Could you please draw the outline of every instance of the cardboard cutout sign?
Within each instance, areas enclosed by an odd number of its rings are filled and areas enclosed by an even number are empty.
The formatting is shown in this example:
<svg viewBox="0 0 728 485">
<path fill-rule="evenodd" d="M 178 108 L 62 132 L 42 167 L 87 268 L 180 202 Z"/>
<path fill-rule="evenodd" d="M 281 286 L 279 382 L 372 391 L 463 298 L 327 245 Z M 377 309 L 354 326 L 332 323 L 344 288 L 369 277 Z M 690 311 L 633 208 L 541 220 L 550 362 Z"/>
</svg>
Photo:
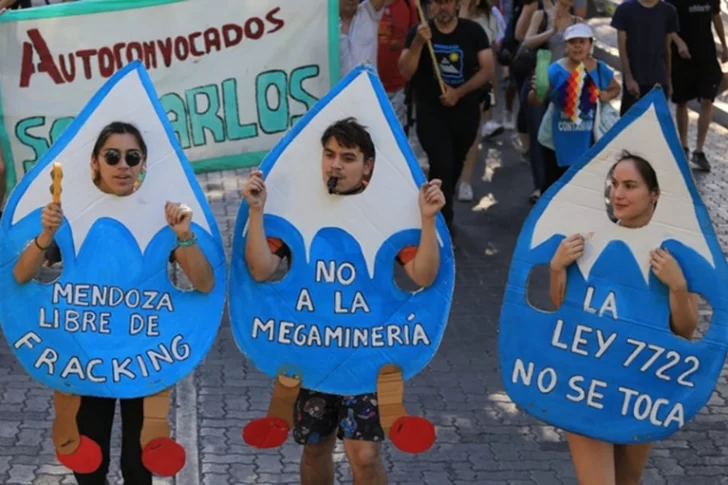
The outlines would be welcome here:
<svg viewBox="0 0 728 485">
<path fill-rule="evenodd" d="M 167 389 L 194 369 L 207 353 L 217 333 L 225 300 L 226 266 L 221 237 L 205 197 L 175 137 L 148 75 L 140 63 L 132 63 L 114 75 L 97 93 L 47 154 L 21 181 L 11 195 L 0 224 L 0 319 L 5 336 L 20 362 L 35 379 L 57 391 L 103 397 L 131 398 L 151 395 Z M 90 162 L 92 148 L 102 128 L 115 120 L 134 124 L 141 132 L 148 148 L 146 178 L 139 189 L 127 197 L 118 197 L 102 193 L 92 181 Z M 62 254 L 63 269 L 58 279 L 48 285 L 34 281 L 20 285 L 14 280 L 13 269 L 21 252 L 41 232 L 41 209 L 52 200 L 49 188 L 52 163 L 59 161 L 63 169 L 62 207 L 66 219 L 54 237 Z M 176 236 L 166 223 L 164 209 L 166 201 L 186 203 L 193 212 L 192 229 L 213 270 L 216 284 L 210 294 L 175 289 L 168 275 L 168 257 L 176 245 Z"/>
<path fill-rule="evenodd" d="M 283 239 L 292 252 L 292 267 L 280 282 L 256 283 L 250 275 L 244 257 L 248 205 L 244 201 L 238 214 L 233 245 L 230 294 L 231 323 L 239 347 L 264 373 L 275 377 L 282 368 L 299 368 L 303 387 L 329 393 L 351 396 L 375 391 L 379 370 L 388 363 L 400 367 L 406 380 L 414 376 L 430 361 L 437 349 L 446 326 L 454 284 L 454 262 L 447 228 L 441 215 L 437 217 L 441 264 L 434 285 L 413 294 L 398 289 L 393 276 L 395 258 L 404 247 L 419 245 L 421 217 L 418 205 L 418 190 L 425 180 L 380 82 L 371 69 L 359 67 L 350 73 L 293 128 L 261 165 L 269 192 L 265 208 L 266 236 Z M 323 180 L 321 135 L 330 124 L 352 115 L 369 130 L 376 149 L 373 175 L 365 191 L 355 195 L 330 195 Z"/>
<path fill-rule="evenodd" d="M 566 430 L 614 443 L 641 443 L 668 437 L 696 414 L 710 397 L 726 357 L 728 268 L 684 156 L 662 90 L 656 89 L 642 99 L 541 198 L 525 223 L 517 243 L 500 321 L 499 348 L 501 373 L 508 395 L 527 413 Z M 642 228 L 632 229 L 616 225 L 608 218 L 604 197 L 606 177 L 623 149 L 646 159 L 655 170 L 661 192 L 652 221 Z M 652 273 L 649 263 L 649 250 L 667 248 L 684 272 L 690 291 L 702 295 L 713 307 L 713 317 L 707 334 L 697 343 L 673 335 L 669 327 L 670 313 L 667 288 Z M 535 265 L 548 264 L 562 238 L 577 232 L 586 236 L 585 255 L 567 269 L 566 297 L 559 310 L 550 313 L 533 308 L 527 300 L 528 275 Z"/>
</svg>

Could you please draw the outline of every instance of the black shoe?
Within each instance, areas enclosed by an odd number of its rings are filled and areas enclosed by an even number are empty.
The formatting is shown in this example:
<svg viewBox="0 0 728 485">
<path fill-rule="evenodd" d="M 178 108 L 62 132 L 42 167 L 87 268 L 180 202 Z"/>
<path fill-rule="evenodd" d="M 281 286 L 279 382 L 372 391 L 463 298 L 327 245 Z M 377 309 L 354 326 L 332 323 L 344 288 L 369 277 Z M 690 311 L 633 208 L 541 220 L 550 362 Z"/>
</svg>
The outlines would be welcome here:
<svg viewBox="0 0 728 485">
<path fill-rule="evenodd" d="M 704 153 L 695 151 L 692 155 L 692 163 L 694 164 L 702 170 L 710 173 L 711 168 L 710 164 L 707 159 Z"/>
<path fill-rule="evenodd" d="M 690 160 L 690 151 L 689 147 L 683 147 L 684 152 L 687 160 Z"/>
</svg>

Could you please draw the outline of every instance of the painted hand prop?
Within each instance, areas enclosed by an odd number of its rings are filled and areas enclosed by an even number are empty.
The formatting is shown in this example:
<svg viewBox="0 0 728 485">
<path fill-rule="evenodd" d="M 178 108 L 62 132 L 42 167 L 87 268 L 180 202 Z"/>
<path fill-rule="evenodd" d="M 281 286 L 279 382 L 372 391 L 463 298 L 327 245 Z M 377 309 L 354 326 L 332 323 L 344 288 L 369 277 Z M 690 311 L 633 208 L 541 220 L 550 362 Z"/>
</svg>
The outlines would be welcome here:
<svg viewBox="0 0 728 485">
<path fill-rule="evenodd" d="M 440 265 L 433 285 L 412 294 L 399 289 L 394 282 L 394 265 L 406 251 L 417 251 L 425 210 L 418 206 L 419 193 L 426 182 L 377 76 L 367 68 L 361 66 L 348 75 L 302 119 L 291 130 L 261 164 L 261 186 L 241 206 L 236 224 L 231 271 L 230 300 L 231 323 L 238 346 L 263 372 L 277 379 L 267 417 L 248 423 L 242 436 L 249 445 L 264 448 L 281 446 L 293 424 L 293 408 L 300 388 L 346 396 L 377 392 L 381 425 L 397 447 L 412 453 L 428 449 L 434 441 L 434 426 L 424 419 L 407 416 L 403 403 L 404 381 L 419 373 L 435 354 L 447 322 L 454 282 L 454 264 L 448 231 L 440 214 L 435 217 Z M 364 192 L 353 195 L 330 194 L 321 169 L 321 137 L 327 126 L 350 115 L 368 129 L 376 149 L 373 174 Z M 251 203 L 263 212 L 265 236 L 290 250 L 289 272 L 280 282 L 255 282 L 244 258 Z"/>
<path fill-rule="evenodd" d="M 505 388 L 516 404 L 531 415 L 571 432 L 613 443 L 642 443 L 663 439 L 678 430 L 703 407 L 711 395 L 726 357 L 726 321 L 728 274 L 726 262 L 680 146 L 663 91 L 656 89 L 641 100 L 541 198 L 525 223 L 517 243 L 500 320 L 499 337 L 499 360 Z M 611 222 L 605 206 L 604 193 L 608 174 L 623 150 L 646 159 L 656 174 L 659 191 L 649 223 L 633 229 Z M 671 313 L 668 289 L 685 282 L 689 292 L 702 295 L 713 307 L 712 325 L 699 343 L 687 340 L 670 331 Z M 556 268 L 566 267 L 566 288 L 563 303 L 553 312 L 537 310 L 526 300 L 529 274 L 536 265 L 549 264 L 560 245 Z"/>
<path fill-rule="evenodd" d="M 11 195 L 0 223 L 0 318 L 5 336 L 22 365 L 35 379 L 54 389 L 53 439 L 59 461 L 79 474 L 96 471 L 102 460 L 99 445 L 79 433 L 76 419 L 83 395 L 125 399 L 144 397 L 144 417 L 141 439 L 143 464 L 156 475 L 173 476 L 185 465 L 185 450 L 171 439 L 167 420 L 171 387 L 198 365 L 213 343 L 224 307 L 226 272 L 222 240 L 204 196 L 173 133 L 146 71 L 136 61 L 115 74 L 98 92 L 61 137 L 21 181 Z M 47 204 L 57 217 L 48 240 L 56 243 L 62 257 L 62 273 L 51 284 L 18 277 L 26 268 L 18 256 L 45 257 L 37 234 L 46 234 Z M 203 291 L 182 291 L 173 285 L 167 272 L 171 251 L 195 287 L 199 288 L 185 266 L 204 259 L 212 284 Z M 130 113 L 122 124 L 138 128 L 139 138 L 128 131 L 115 131 L 117 113 Z M 103 184 L 134 187 L 128 194 L 121 194 Z M 52 174 L 52 204 L 48 204 L 47 173 Z M 146 171 L 146 176 L 131 177 L 134 166 Z M 106 129 L 113 126 L 110 138 L 101 138 Z M 101 163 L 109 175 L 108 181 L 100 173 Z M 166 201 L 185 200 L 186 206 Z M 100 153 L 90 153 L 96 143 Z M 66 188 L 61 198 L 61 178 Z M 45 217 L 41 232 L 41 210 Z M 197 249 L 202 256 L 194 260 Z"/>
</svg>

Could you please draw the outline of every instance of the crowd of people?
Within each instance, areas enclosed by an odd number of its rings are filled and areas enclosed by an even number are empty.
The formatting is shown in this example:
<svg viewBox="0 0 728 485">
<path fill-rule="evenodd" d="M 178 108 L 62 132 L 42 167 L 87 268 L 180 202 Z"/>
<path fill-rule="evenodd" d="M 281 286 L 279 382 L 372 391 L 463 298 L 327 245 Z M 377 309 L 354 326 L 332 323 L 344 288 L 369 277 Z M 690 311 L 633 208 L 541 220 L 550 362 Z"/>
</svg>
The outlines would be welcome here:
<svg viewBox="0 0 728 485">
<path fill-rule="evenodd" d="M 513 128 L 516 132 L 510 140 L 531 165 L 534 188 L 529 200 L 533 203 L 636 102 L 658 84 L 677 106 L 677 125 L 686 156 L 698 169 L 711 170 L 703 148 L 712 115 L 712 105 L 722 86 L 723 75 L 719 61 L 728 62 L 728 56 L 718 0 L 628 0 L 619 5 L 610 24 L 618 31 L 622 83 L 617 83 L 613 69 L 593 57 L 595 35 L 586 23 L 587 0 L 500 0 L 422 1 L 425 15 L 431 20 L 426 28 L 420 25 L 414 0 L 341 1 L 341 72 L 364 61 L 375 65 L 406 131 L 417 135 L 410 138 L 423 168 L 431 178 L 441 178 L 447 201 L 444 213 L 454 237 L 452 209 L 453 198 L 466 202 L 474 199 L 471 182 L 480 143 Z M 701 104 L 696 145 L 691 153 L 687 136 L 687 103 L 697 98 Z M 586 81 L 577 91 L 592 90 L 598 94 L 578 105 L 564 91 L 569 78 L 582 78 Z M 543 89 L 536 89 L 536 52 L 549 50 L 551 61 L 541 83 Z M 427 42 L 433 43 L 445 92 L 441 94 L 430 56 L 422 50 Z M 502 94 L 505 104 L 501 121 L 494 120 L 493 107 Z M 438 52 L 445 45 L 462 52 L 462 60 L 452 61 L 452 53 Z M 713 27 L 723 47 L 718 53 L 713 37 Z M 618 113 L 610 104 L 621 97 L 621 108 Z M 554 101 L 558 99 L 571 99 L 571 105 Z M 350 27 L 357 24 L 354 37 L 349 35 Z"/>
</svg>

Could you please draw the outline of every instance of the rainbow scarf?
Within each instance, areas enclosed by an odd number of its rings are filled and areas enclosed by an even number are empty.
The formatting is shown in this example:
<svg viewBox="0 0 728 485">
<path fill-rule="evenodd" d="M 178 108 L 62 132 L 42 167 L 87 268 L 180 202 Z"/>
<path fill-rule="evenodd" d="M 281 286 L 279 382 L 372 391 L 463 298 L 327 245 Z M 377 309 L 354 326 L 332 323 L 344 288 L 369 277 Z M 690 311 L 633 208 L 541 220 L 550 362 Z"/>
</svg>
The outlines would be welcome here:
<svg viewBox="0 0 728 485">
<path fill-rule="evenodd" d="M 583 63 L 573 70 L 565 82 L 559 87 L 557 99 L 562 111 L 565 116 L 579 126 L 584 119 L 588 119 L 592 111 L 595 110 L 598 100 L 599 90 L 596 84 L 587 71 Z"/>
</svg>

